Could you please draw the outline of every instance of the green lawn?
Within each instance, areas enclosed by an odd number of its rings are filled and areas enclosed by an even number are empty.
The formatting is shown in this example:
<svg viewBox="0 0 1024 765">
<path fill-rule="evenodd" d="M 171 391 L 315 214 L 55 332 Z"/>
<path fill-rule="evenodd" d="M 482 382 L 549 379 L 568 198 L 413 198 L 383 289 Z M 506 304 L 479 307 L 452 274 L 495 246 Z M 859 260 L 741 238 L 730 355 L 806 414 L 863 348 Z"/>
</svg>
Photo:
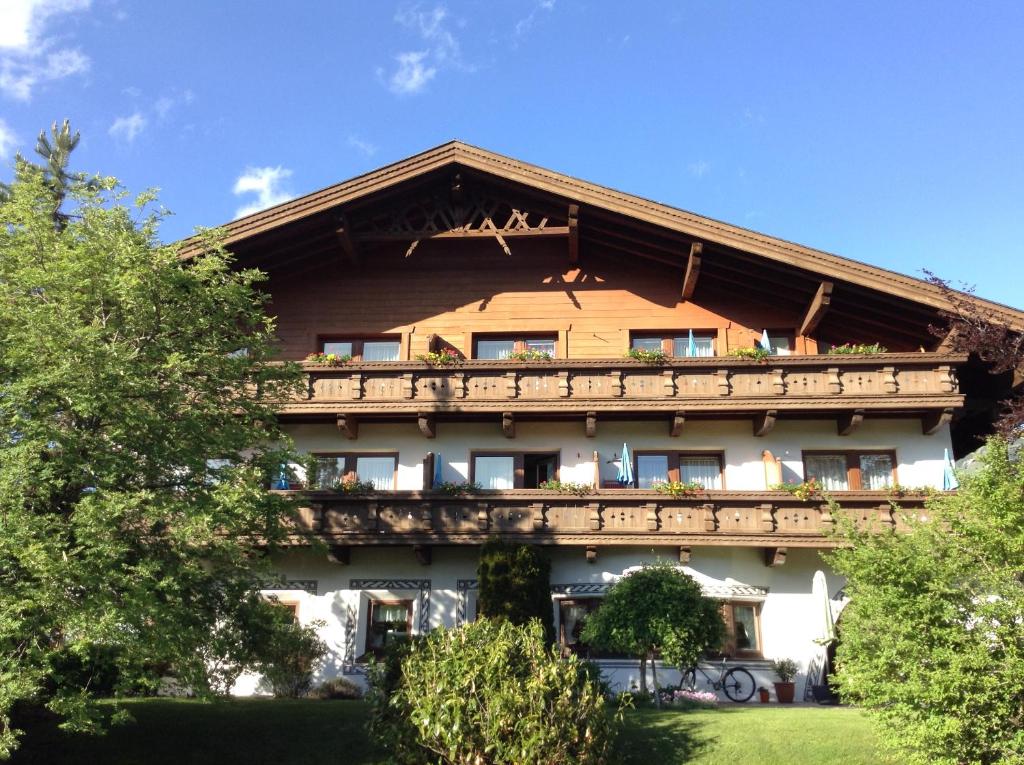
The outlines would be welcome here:
<svg viewBox="0 0 1024 765">
<path fill-rule="evenodd" d="M 363 728 L 368 708 L 361 702 L 322 701 L 238 700 L 208 704 L 181 700 L 136 700 L 125 703 L 137 722 L 113 729 L 103 737 L 69 735 L 49 727 L 33 729 L 13 763 L 58 765 L 159 765 L 296 764 L 376 765 L 382 758 L 367 741 Z M 863 715 L 855 709 L 748 705 L 690 712 L 642 710 L 629 713 L 619 748 L 622 765 L 671 765 L 678 763 L 710 765 L 743 763 L 799 765 L 840 763 L 854 765 L 885 762 L 875 753 L 875 740 Z"/>
</svg>

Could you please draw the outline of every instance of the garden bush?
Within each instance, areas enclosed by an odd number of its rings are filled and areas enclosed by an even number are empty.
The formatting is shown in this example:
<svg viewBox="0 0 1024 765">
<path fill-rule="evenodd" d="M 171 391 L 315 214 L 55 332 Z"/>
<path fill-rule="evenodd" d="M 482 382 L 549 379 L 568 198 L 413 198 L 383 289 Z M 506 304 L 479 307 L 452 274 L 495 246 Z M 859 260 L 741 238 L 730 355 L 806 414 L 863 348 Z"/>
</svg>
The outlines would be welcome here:
<svg viewBox="0 0 1024 765">
<path fill-rule="evenodd" d="M 326 681 L 312 690 L 309 695 L 313 698 L 324 700 L 357 700 L 363 698 L 364 692 L 359 685 L 347 679 L 341 677 L 337 677 Z"/>
<path fill-rule="evenodd" d="M 478 613 L 482 616 L 501 620 L 505 619 L 517 625 L 525 625 L 535 618 L 541 622 L 547 640 L 553 641 L 552 608 L 550 589 L 550 560 L 535 546 L 505 542 L 491 538 L 481 546 L 480 559 L 478 570 Z"/>
<path fill-rule="evenodd" d="M 371 735 L 401 765 L 472 763 L 476 765 L 529 765 L 535 763 L 594 765 L 606 762 L 620 715 L 608 712 L 602 691 L 576 657 L 561 658 L 545 639 L 543 628 L 536 620 L 523 627 L 505 621 L 482 619 L 456 630 L 439 630 L 397 649 L 370 669 Z"/>
<path fill-rule="evenodd" d="M 279 621 L 265 646 L 256 668 L 276 698 L 302 698 L 310 692 L 314 673 L 327 652 L 327 646 L 318 636 L 317 629 L 324 624 L 318 621 L 303 626 L 294 621 L 289 613 L 283 609 L 276 609 L 280 612 Z"/>
</svg>

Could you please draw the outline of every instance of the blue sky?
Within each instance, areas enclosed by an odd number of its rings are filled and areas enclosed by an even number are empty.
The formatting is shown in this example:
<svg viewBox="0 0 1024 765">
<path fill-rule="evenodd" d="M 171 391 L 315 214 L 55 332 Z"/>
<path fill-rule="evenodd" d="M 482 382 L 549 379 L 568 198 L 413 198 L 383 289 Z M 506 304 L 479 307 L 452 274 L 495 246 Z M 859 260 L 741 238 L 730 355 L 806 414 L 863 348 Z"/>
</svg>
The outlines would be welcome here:
<svg viewBox="0 0 1024 765">
<path fill-rule="evenodd" d="M 695 2 L 663 3 L 556 0 L 405 2 L 260 1 L 0 0 L 0 177 L 9 177 L 13 151 L 30 152 L 39 129 L 68 116 L 84 136 L 75 158 L 78 168 L 118 176 L 132 190 L 159 186 L 163 204 L 176 213 L 163 230 L 167 240 L 232 219 L 241 211 L 306 193 L 454 138 L 580 177 L 760 231 L 914 275 L 923 268 L 976 286 L 979 295 L 1023 307 L 1024 249 L 1024 3 L 1014 2 Z"/>
</svg>

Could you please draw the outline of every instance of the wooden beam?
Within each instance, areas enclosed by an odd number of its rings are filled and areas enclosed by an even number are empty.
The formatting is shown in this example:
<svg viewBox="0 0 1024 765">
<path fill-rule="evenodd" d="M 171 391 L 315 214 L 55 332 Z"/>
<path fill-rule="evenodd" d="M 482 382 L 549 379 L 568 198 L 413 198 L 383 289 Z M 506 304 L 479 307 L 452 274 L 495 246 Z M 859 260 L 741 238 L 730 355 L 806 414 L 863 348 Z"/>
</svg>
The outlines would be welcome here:
<svg viewBox="0 0 1024 765">
<path fill-rule="evenodd" d="M 422 566 L 429 566 L 432 562 L 432 547 L 428 545 L 421 545 L 413 545 L 413 552 L 416 559 Z"/>
<path fill-rule="evenodd" d="M 596 546 L 591 545 L 586 547 L 585 554 L 587 563 L 595 563 L 597 559 L 598 552 Z"/>
<path fill-rule="evenodd" d="M 351 547 L 346 545 L 328 545 L 327 557 L 330 562 L 342 565 L 350 565 L 351 559 Z"/>
<path fill-rule="evenodd" d="M 691 300 L 696 288 L 701 266 L 703 246 L 701 242 L 693 242 L 691 246 L 689 257 L 684 277 L 682 291 L 682 300 L 687 301 Z"/>
<path fill-rule="evenodd" d="M 833 289 L 833 283 L 829 281 L 822 281 L 819 286 L 805 314 L 798 331 L 798 336 L 808 336 L 815 330 L 828 309 Z"/>
<path fill-rule="evenodd" d="M 765 548 L 765 565 L 769 567 L 777 567 L 785 564 L 787 553 L 787 547 L 772 547 L 770 548 Z"/>
<path fill-rule="evenodd" d="M 690 563 L 691 559 L 692 549 L 686 546 L 680 546 L 678 549 L 678 559 L 680 564 L 685 565 Z"/>
<path fill-rule="evenodd" d="M 345 213 L 339 213 L 337 219 L 339 225 L 336 230 L 336 234 L 339 243 L 344 254 L 352 266 L 358 266 L 360 261 L 358 248 L 352 234 L 350 224 Z"/>
<path fill-rule="evenodd" d="M 774 427 L 778 414 L 777 410 L 768 410 L 756 414 L 753 419 L 753 433 L 755 437 L 762 437 L 769 433 Z"/>
<path fill-rule="evenodd" d="M 477 229 L 462 231 L 451 230 L 434 232 L 430 231 L 402 233 L 369 233 L 357 236 L 355 242 L 409 242 L 436 239 L 456 239 L 497 238 L 501 240 L 509 238 L 536 237 L 553 237 L 570 236 L 570 226 L 545 226 L 544 228 L 530 229 Z"/>
<path fill-rule="evenodd" d="M 570 264 L 577 264 L 579 257 L 579 231 L 578 220 L 579 206 L 576 204 L 570 204 L 568 210 L 568 256 Z"/>
<path fill-rule="evenodd" d="M 586 412 L 586 422 L 585 431 L 586 437 L 591 438 L 596 437 L 597 427 L 597 412 Z"/>
<path fill-rule="evenodd" d="M 960 332 L 960 328 L 955 326 L 950 328 L 946 335 L 941 339 L 936 348 L 936 352 L 945 353 L 953 353 Z"/>
<path fill-rule="evenodd" d="M 839 436 L 848 436 L 857 430 L 862 423 L 864 418 L 864 409 L 857 409 L 847 412 L 840 413 L 837 417 L 837 431 Z"/>
<path fill-rule="evenodd" d="M 422 435 L 428 439 L 432 439 L 436 437 L 436 419 L 434 414 L 420 412 L 417 416 L 417 424 Z"/>
<path fill-rule="evenodd" d="M 507 438 L 515 438 L 515 422 L 514 413 L 510 412 L 503 412 L 501 426 L 503 435 Z"/>
<path fill-rule="evenodd" d="M 346 413 L 338 413 L 336 422 L 338 430 L 349 440 L 354 440 L 358 438 L 358 421 L 355 415 Z"/>
<path fill-rule="evenodd" d="M 685 422 L 685 412 L 681 411 L 677 411 L 673 415 L 669 425 L 670 437 L 679 437 L 683 429 Z"/>
<path fill-rule="evenodd" d="M 924 435 L 933 435 L 939 431 L 942 427 L 949 424 L 952 420 L 953 412 L 953 408 L 945 408 L 940 410 L 935 410 L 927 412 L 922 416 L 922 431 Z"/>
</svg>

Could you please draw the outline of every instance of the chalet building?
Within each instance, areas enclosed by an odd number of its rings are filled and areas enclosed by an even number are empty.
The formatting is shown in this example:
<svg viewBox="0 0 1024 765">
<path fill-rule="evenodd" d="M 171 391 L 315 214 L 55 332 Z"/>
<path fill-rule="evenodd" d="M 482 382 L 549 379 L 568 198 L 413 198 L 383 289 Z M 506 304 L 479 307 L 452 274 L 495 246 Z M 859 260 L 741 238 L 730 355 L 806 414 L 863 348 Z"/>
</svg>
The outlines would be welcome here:
<svg viewBox="0 0 1024 765">
<path fill-rule="evenodd" d="M 301 363 L 309 382 L 302 397 L 280 404 L 280 415 L 300 450 L 316 456 L 316 475 L 297 465 L 276 489 L 302 492 L 304 527 L 293 548 L 276 561 L 280 580 L 269 592 L 294 607 L 301 622 L 321 620 L 331 655 L 323 676 L 363 674 L 366 659 L 393 639 L 475 619 L 478 547 L 489 536 L 542 545 L 552 558 L 552 619 L 565 650 L 586 653 L 576 627 L 623 572 L 658 558 L 682 564 L 722 606 L 728 625 L 727 651 L 769 685 L 768 658 L 793 658 L 805 670 L 818 649 L 823 603 L 811 585 L 816 571 L 824 571 L 829 598 L 839 601 L 843 582 L 821 559 L 834 519 L 818 494 L 803 498 L 776 487 L 814 479 L 861 522 L 899 528 L 903 510 L 921 508 L 924 488 L 942 490 L 949 461 L 974 448 L 1010 382 L 947 350 L 929 330 L 947 304 L 940 290 L 923 281 L 740 228 L 454 142 L 228 224 L 228 245 L 243 265 L 265 269 L 283 358 Z M 637 680 L 635 661 L 603 656 L 608 675 L 623 686 Z M 1024 313 L 978 299 L 999 319 L 1024 330 Z M 885 346 L 882 352 L 835 354 L 829 349 L 849 343 Z M 345 479 L 373 485 L 369 492 L 338 491 Z M 328 547 L 311 549 L 305 534 L 318 535 Z M 259 685 L 250 678 L 237 691 L 254 692 Z"/>
</svg>

